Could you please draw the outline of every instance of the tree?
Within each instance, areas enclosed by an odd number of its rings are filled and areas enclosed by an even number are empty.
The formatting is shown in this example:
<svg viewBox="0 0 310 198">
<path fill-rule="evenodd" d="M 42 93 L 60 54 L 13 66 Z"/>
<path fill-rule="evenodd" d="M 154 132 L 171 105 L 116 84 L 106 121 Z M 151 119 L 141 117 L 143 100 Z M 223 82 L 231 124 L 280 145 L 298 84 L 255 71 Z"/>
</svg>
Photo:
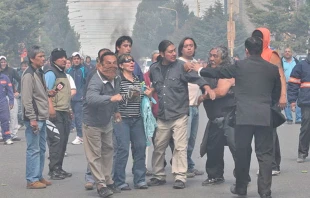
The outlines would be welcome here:
<svg viewBox="0 0 310 198">
<path fill-rule="evenodd" d="M 306 42 L 310 36 L 310 5 L 309 0 L 303 7 L 296 8 L 294 2 L 289 0 L 272 0 L 267 4 L 263 5 L 262 9 L 258 8 L 253 4 L 252 0 L 247 0 L 247 9 L 250 19 L 255 25 L 267 27 L 271 32 L 274 38 L 274 39 L 271 43 L 272 46 L 279 49 L 283 49 L 288 46 L 291 46 L 295 52 L 300 53 L 304 53 L 306 49 L 310 47 L 310 45 Z"/>
</svg>

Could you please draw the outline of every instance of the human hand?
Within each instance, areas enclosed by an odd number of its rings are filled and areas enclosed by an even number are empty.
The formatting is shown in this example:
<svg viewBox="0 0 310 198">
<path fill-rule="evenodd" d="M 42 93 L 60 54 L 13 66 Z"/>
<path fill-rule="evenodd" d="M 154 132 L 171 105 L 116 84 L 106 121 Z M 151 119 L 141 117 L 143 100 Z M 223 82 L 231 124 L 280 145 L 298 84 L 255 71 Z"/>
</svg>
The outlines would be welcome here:
<svg viewBox="0 0 310 198">
<path fill-rule="evenodd" d="M 117 95 L 112 96 L 110 100 L 112 101 L 110 102 L 118 102 L 122 100 L 122 96 L 119 94 L 115 94 Z"/>
</svg>

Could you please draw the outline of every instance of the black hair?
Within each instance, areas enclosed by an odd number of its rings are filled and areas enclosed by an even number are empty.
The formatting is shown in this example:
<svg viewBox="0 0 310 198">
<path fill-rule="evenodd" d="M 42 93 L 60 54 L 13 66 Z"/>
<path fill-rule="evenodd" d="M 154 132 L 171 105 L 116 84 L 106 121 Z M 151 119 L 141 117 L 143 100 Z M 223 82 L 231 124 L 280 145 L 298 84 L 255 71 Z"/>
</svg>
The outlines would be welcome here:
<svg viewBox="0 0 310 198">
<path fill-rule="evenodd" d="M 100 63 L 102 64 L 105 56 L 115 56 L 117 58 L 116 54 L 112 52 L 106 52 L 100 56 Z"/>
<path fill-rule="evenodd" d="M 161 41 L 158 47 L 159 52 L 160 52 L 164 53 L 166 50 L 170 45 L 174 45 L 171 41 L 167 40 L 162 40 L 164 41 Z M 157 62 L 161 61 L 163 57 L 160 55 L 157 57 Z"/>
<path fill-rule="evenodd" d="M 107 48 L 103 48 L 98 51 L 98 57 L 97 55 L 98 59 L 100 57 L 100 53 L 103 51 L 111 52 L 111 50 Z"/>
<path fill-rule="evenodd" d="M 23 61 L 20 63 L 20 67 L 21 66 L 25 64 L 28 65 L 28 61 Z"/>
<path fill-rule="evenodd" d="M 259 30 L 254 30 L 252 34 L 252 37 L 258 37 L 262 39 L 263 39 L 263 33 Z"/>
<path fill-rule="evenodd" d="M 257 37 L 250 37 L 246 39 L 245 43 L 245 47 L 248 51 L 250 55 L 261 55 L 263 48 L 263 42 L 261 38 Z"/>
<path fill-rule="evenodd" d="M 120 47 L 121 46 L 123 42 L 128 41 L 132 46 L 133 42 L 133 41 L 131 37 L 129 36 L 122 36 L 118 38 L 115 44 L 115 53 L 118 53 L 117 47 Z"/>
<path fill-rule="evenodd" d="M 178 55 L 180 58 L 183 54 L 182 55 L 182 50 L 184 46 L 184 44 L 186 40 L 190 40 L 193 41 L 194 45 L 194 49 L 196 50 L 197 49 L 197 45 L 194 39 L 190 37 L 187 37 L 183 38 L 180 42 L 180 43 L 178 47 Z M 194 57 L 195 55 L 195 50 L 193 56 Z"/>
</svg>

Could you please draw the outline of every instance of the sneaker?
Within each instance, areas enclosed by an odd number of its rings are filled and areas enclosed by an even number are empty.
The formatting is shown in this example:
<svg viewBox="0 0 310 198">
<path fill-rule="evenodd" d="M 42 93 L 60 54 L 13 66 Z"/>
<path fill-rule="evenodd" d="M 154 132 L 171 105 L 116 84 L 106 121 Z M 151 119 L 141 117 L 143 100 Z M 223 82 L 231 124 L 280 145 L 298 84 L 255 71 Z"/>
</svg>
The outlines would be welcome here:
<svg viewBox="0 0 310 198">
<path fill-rule="evenodd" d="M 57 170 L 53 170 L 55 171 L 51 171 L 47 174 L 49 175 L 51 180 L 62 180 L 66 178 L 66 177 Z"/>
<path fill-rule="evenodd" d="M 259 175 L 259 171 L 258 169 L 256 174 Z"/>
<path fill-rule="evenodd" d="M 77 136 L 74 141 L 72 141 L 73 146 L 74 145 L 78 145 L 83 143 L 83 139 Z"/>
<path fill-rule="evenodd" d="M 156 178 L 151 178 L 149 182 L 146 184 L 149 186 L 157 186 L 164 185 L 166 182 L 166 180 L 160 180 Z"/>
<path fill-rule="evenodd" d="M 305 157 L 299 156 L 297 159 L 297 163 L 304 163 L 305 161 Z"/>
<path fill-rule="evenodd" d="M 46 180 L 43 178 L 39 180 L 39 181 L 47 186 L 51 186 L 53 184 L 51 182 Z"/>
<path fill-rule="evenodd" d="M 72 176 L 72 173 L 69 173 L 65 171 L 62 169 L 59 170 L 60 174 L 61 174 L 65 176 L 67 178 Z"/>
<path fill-rule="evenodd" d="M 271 195 L 263 194 L 259 196 L 261 197 L 259 198 L 272 198 L 272 196 Z"/>
<path fill-rule="evenodd" d="M 46 184 L 39 182 L 41 181 L 35 181 L 37 182 L 28 183 L 27 185 L 27 189 L 41 189 L 46 188 Z"/>
<path fill-rule="evenodd" d="M 277 170 L 272 170 L 272 176 L 276 176 L 280 175 L 281 172 Z"/>
<path fill-rule="evenodd" d="M 108 187 L 99 187 L 101 188 L 97 189 L 97 191 L 100 197 L 105 198 L 110 196 L 114 194 L 113 193 Z"/>
<path fill-rule="evenodd" d="M 87 182 L 85 185 L 85 189 L 88 190 L 93 190 L 94 188 L 94 183 L 90 182 Z"/>
<path fill-rule="evenodd" d="M 12 138 L 13 141 L 21 141 L 21 138 L 17 137 Z"/>
<path fill-rule="evenodd" d="M 184 182 L 180 180 L 176 180 L 173 186 L 174 189 L 184 189 L 185 187 L 185 183 Z"/>
<path fill-rule="evenodd" d="M 11 139 L 7 139 L 4 143 L 5 145 L 9 145 L 13 144 L 13 141 Z"/>
<path fill-rule="evenodd" d="M 64 154 L 65 157 L 68 157 L 68 153 L 66 151 Z"/>
<path fill-rule="evenodd" d="M 148 189 L 148 185 L 146 184 L 141 184 L 139 185 L 135 185 L 134 188 L 137 189 Z"/>
<path fill-rule="evenodd" d="M 301 121 L 295 121 L 295 124 L 301 124 Z"/>
<path fill-rule="evenodd" d="M 203 183 L 202 181 L 202 186 L 206 186 L 213 185 L 221 184 L 221 183 L 225 182 L 225 179 L 223 178 L 210 178 L 206 179 Z"/>
<path fill-rule="evenodd" d="M 236 188 L 236 184 L 233 184 L 230 188 L 231 193 L 234 194 L 238 195 L 239 196 L 246 196 L 247 194 L 247 188 Z"/>
<path fill-rule="evenodd" d="M 111 184 L 106 186 L 114 193 L 121 193 L 121 190 L 114 185 L 116 184 Z"/>
<path fill-rule="evenodd" d="M 186 172 L 187 179 L 188 178 L 194 178 L 195 177 L 195 173 L 191 172 Z"/>
<path fill-rule="evenodd" d="M 196 175 L 202 175 L 205 173 L 202 171 L 200 171 L 196 169 L 192 169 L 187 171 L 193 173 Z"/>
</svg>

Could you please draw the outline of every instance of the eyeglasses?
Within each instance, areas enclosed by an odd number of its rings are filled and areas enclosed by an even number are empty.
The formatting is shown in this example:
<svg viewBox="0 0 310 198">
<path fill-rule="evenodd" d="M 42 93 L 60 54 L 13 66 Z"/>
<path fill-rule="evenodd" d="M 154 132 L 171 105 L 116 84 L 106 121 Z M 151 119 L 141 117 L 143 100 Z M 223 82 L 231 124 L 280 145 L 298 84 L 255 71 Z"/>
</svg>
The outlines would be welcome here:
<svg viewBox="0 0 310 198">
<path fill-rule="evenodd" d="M 124 63 L 129 63 L 132 62 L 130 61 L 135 62 L 133 58 L 129 59 L 126 59 L 121 62 Z"/>
</svg>

